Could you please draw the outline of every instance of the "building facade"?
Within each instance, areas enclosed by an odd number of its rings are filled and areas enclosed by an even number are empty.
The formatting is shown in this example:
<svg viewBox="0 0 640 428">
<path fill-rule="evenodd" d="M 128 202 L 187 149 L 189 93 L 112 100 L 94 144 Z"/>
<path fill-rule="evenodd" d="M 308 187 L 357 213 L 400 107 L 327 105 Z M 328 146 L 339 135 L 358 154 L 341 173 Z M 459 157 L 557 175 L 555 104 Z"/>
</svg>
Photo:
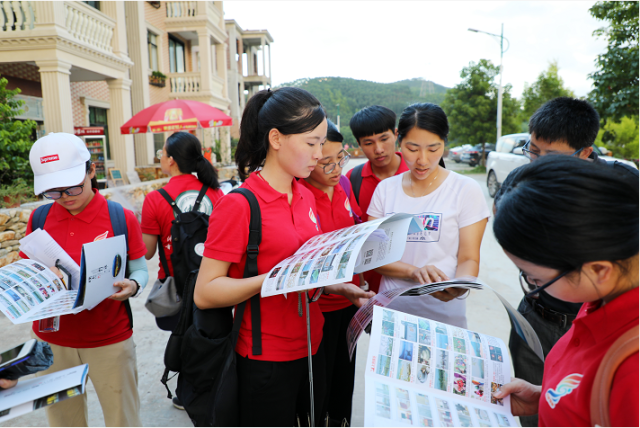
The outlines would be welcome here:
<svg viewBox="0 0 640 428">
<path fill-rule="evenodd" d="M 9 81 L 8 88 L 20 88 L 28 110 L 20 118 L 37 120 L 39 137 L 49 132 L 73 132 L 76 127 L 101 127 L 105 130 L 104 166 L 130 172 L 137 167 L 156 163 L 155 151 L 162 147 L 168 135 L 158 134 L 122 135 L 119 128 L 137 112 L 156 103 L 174 99 L 197 100 L 211 105 L 232 116 L 237 124 L 244 106 L 246 82 L 242 81 L 242 94 L 237 90 L 236 81 L 230 92 L 230 70 L 239 63 L 237 59 L 230 63 L 229 38 L 223 12 L 223 2 L 197 1 L 138 2 L 134 1 L 58 1 L 0 1 L 0 75 Z M 230 127 L 196 130 L 206 148 L 219 141 L 222 162 L 230 163 Z M 242 53 L 260 49 L 257 44 L 250 48 L 242 42 Z M 264 39 L 267 44 L 272 39 L 268 36 Z"/>
</svg>

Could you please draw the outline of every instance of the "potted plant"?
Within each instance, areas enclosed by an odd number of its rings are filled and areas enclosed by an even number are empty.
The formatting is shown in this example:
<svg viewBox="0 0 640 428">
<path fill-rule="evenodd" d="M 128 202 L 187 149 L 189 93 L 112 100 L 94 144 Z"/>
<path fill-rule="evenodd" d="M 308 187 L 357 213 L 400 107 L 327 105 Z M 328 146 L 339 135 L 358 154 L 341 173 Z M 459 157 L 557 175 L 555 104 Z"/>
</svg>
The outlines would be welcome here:
<svg viewBox="0 0 640 428">
<path fill-rule="evenodd" d="M 10 184 L 0 185 L 0 207 L 5 208 L 14 208 L 19 206 L 23 202 L 29 202 L 37 199 L 35 195 L 33 195 L 33 185 L 27 182 L 23 179 L 18 179 Z"/>
<path fill-rule="evenodd" d="M 149 75 L 149 83 L 152 85 L 159 87 L 165 87 L 166 85 L 166 78 L 168 77 L 161 72 L 159 71 L 153 71 L 151 75 L 150 77 Z"/>
</svg>

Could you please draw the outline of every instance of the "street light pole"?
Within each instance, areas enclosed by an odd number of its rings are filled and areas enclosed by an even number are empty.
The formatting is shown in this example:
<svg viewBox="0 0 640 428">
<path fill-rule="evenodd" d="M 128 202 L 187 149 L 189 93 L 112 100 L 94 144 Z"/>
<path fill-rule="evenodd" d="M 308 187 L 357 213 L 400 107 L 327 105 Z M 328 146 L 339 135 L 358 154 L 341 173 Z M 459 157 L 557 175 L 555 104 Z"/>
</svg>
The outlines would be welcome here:
<svg viewBox="0 0 640 428">
<path fill-rule="evenodd" d="M 500 72 L 498 93 L 497 108 L 497 119 L 496 123 L 497 131 L 497 137 L 496 141 L 501 137 L 502 131 L 502 117 L 503 95 L 502 76 L 503 78 L 503 55 L 509 48 L 509 41 L 504 36 L 504 23 L 501 26 L 501 34 L 499 35 L 475 29 L 469 28 L 468 31 L 479 33 L 483 33 L 500 39 Z M 504 41 L 508 42 L 506 48 L 504 46 Z"/>
<path fill-rule="evenodd" d="M 340 133 L 340 104 L 336 104 L 337 110 L 337 128 Z"/>
</svg>

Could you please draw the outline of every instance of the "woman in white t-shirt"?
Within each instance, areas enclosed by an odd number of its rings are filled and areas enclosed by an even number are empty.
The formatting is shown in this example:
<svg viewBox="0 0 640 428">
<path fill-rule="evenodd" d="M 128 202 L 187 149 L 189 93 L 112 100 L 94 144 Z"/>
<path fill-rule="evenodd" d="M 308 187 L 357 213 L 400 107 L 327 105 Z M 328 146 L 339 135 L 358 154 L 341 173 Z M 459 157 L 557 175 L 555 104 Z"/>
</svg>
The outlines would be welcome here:
<svg viewBox="0 0 640 428">
<path fill-rule="evenodd" d="M 403 157 L 410 168 L 408 172 L 384 180 L 377 186 L 368 210 L 369 220 L 397 213 L 408 213 L 416 215 L 422 222 L 423 232 L 408 235 L 404 254 L 400 261 L 375 269 L 383 276 L 379 292 L 399 287 L 413 286 L 417 283 L 431 283 L 464 276 L 477 276 L 479 270 L 480 246 L 489 215 L 489 210 L 479 184 L 473 179 L 445 169 L 442 158 L 449 129 L 446 114 L 438 105 L 427 103 L 410 105 L 402 112 L 398 127 L 398 137 Z M 467 327 L 465 301 L 457 298 L 466 293 L 463 289 L 450 288 L 440 292 L 422 296 L 399 297 L 388 307 L 465 328 Z"/>
</svg>

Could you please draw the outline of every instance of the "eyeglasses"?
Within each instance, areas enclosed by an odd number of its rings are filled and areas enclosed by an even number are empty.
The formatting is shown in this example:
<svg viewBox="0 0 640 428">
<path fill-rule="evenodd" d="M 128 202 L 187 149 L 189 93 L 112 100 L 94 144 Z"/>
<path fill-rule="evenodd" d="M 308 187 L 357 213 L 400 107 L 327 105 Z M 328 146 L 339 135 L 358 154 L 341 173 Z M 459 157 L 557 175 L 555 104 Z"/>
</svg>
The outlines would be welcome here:
<svg viewBox="0 0 640 428">
<path fill-rule="evenodd" d="M 81 195 L 84 189 L 85 185 L 83 182 L 83 184 L 69 187 L 65 189 L 61 190 L 49 190 L 42 193 L 45 198 L 50 199 L 57 200 L 61 198 L 63 193 L 67 194 L 69 196 L 76 196 Z"/>
<path fill-rule="evenodd" d="M 531 141 L 532 140 L 528 140 L 524 146 L 522 147 L 523 153 L 526 157 L 532 160 L 535 160 L 542 156 L 540 152 L 536 152 L 532 151 L 529 149 Z M 580 153 L 584 148 L 582 148 L 572 153 L 570 156 L 574 156 Z M 562 155 L 566 154 L 568 153 L 556 152 L 552 153 Z"/>
<path fill-rule="evenodd" d="M 337 164 L 340 168 L 343 168 L 350 159 L 350 155 L 347 151 L 343 150 L 339 152 L 338 157 L 343 156 L 337 163 L 330 163 L 321 166 L 325 174 L 329 174 L 333 172 L 335 169 Z"/>
<path fill-rule="evenodd" d="M 526 297 L 532 297 L 553 284 L 574 270 L 573 268 L 562 273 L 558 276 L 550 281 L 539 287 L 535 282 L 531 283 L 528 279 L 526 274 L 522 271 L 520 271 L 519 279 L 521 287 Z"/>
<path fill-rule="evenodd" d="M 159 161 L 162 158 L 164 150 L 162 149 L 160 149 L 156 151 L 156 157 Z"/>
</svg>

